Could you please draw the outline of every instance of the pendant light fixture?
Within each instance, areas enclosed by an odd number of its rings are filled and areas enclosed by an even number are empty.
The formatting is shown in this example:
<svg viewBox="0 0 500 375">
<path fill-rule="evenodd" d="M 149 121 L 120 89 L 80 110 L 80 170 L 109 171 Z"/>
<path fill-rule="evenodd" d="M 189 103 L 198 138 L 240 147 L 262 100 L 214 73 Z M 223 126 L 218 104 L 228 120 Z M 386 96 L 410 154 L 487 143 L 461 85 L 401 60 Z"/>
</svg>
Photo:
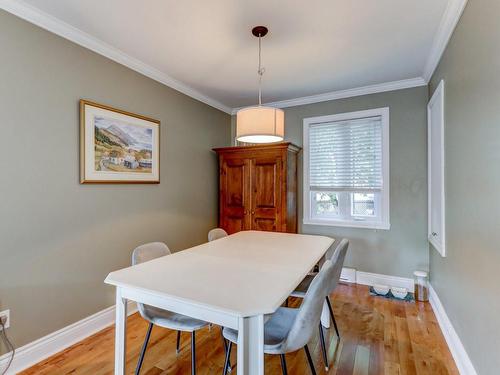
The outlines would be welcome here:
<svg viewBox="0 0 500 375">
<path fill-rule="evenodd" d="M 237 113 L 237 122 L 236 139 L 241 142 L 252 143 L 269 143 L 282 141 L 284 137 L 284 111 L 277 108 L 262 106 L 262 78 L 265 70 L 261 65 L 261 38 L 268 34 L 268 29 L 264 26 L 257 26 L 252 29 L 252 34 L 259 39 L 259 62 L 258 73 L 259 79 L 258 106 L 247 107 L 239 110 Z"/>
</svg>

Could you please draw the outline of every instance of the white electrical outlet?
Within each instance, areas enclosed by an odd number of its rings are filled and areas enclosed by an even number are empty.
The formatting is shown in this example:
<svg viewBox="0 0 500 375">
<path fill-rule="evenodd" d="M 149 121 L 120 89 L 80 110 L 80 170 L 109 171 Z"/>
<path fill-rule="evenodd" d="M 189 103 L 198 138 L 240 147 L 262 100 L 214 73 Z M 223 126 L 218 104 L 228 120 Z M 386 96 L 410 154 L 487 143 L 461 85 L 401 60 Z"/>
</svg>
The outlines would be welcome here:
<svg viewBox="0 0 500 375">
<path fill-rule="evenodd" d="M 9 328 L 10 326 L 10 310 L 7 310 L 0 312 L 0 318 L 4 324 L 5 329 Z M 0 329 L 1 331 L 2 327 L 0 324 Z"/>
</svg>

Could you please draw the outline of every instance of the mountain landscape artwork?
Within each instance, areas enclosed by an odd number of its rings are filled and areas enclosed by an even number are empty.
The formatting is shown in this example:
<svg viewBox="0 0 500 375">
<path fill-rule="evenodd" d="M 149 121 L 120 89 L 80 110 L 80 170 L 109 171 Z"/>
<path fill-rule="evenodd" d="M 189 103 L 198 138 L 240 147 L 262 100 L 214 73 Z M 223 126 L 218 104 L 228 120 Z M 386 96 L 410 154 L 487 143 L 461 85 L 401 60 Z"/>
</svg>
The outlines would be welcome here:
<svg viewBox="0 0 500 375">
<path fill-rule="evenodd" d="M 81 183 L 159 183 L 159 121 L 126 112 L 95 103 L 82 100 L 81 104 Z"/>
<path fill-rule="evenodd" d="M 152 129 L 139 127 L 114 119 L 98 116 L 94 116 L 95 134 L 95 171 L 102 171 L 131 172 L 138 173 L 151 173 L 152 161 Z"/>
</svg>

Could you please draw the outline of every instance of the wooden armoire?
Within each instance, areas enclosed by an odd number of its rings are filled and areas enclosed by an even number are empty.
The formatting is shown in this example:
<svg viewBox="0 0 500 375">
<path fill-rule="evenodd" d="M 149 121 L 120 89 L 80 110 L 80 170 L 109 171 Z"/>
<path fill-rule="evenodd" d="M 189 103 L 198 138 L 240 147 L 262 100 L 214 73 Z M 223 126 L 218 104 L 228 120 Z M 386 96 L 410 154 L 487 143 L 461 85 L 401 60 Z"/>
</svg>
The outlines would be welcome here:
<svg viewBox="0 0 500 375">
<path fill-rule="evenodd" d="M 219 226 L 230 234 L 243 230 L 258 230 L 297 233 L 297 158 L 300 148 L 292 143 L 284 142 L 264 145 L 230 147 L 213 149 L 219 156 Z"/>
</svg>

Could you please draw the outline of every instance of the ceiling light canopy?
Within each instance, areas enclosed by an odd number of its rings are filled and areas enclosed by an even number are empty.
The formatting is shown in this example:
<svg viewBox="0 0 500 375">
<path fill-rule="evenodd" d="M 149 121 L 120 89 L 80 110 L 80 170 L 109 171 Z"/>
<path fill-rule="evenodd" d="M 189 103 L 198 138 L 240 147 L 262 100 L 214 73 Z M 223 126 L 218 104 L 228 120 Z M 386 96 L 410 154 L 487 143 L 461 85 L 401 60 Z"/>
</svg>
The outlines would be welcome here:
<svg viewBox="0 0 500 375">
<path fill-rule="evenodd" d="M 269 143 L 282 141 L 284 137 L 284 111 L 277 108 L 262 106 L 262 77 L 265 70 L 261 65 L 261 38 L 265 36 L 268 32 L 267 28 L 263 26 L 257 26 L 252 29 L 252 34 L 259 38 L 259 64 L 258 73 L 259 79 L 258 106 L 254 106 L 241 109 L 237 113 L 237 122 L 236 139 L 241 142 L 252 143 Z"/>
</svg>

